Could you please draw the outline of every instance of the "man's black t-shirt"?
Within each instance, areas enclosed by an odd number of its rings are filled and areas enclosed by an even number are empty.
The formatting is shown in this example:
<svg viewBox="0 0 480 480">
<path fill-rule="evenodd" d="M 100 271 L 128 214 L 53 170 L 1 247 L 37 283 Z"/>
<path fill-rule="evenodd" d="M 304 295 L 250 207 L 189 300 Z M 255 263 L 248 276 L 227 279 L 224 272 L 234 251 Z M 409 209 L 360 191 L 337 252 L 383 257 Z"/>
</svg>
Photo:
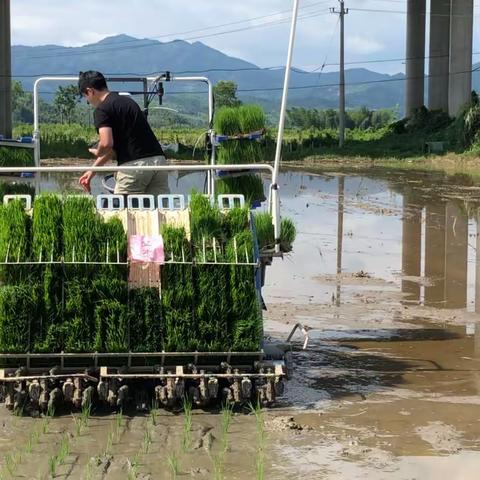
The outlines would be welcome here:
<svg viewBox="0 0 480 480">
<path fill-rule="evenodd" d="M 129 161 L 157 155 L 164 155 L 161 147 L 138 104 L 133 100 L 127 97 L 111 91 L 101 104 L 94 110 L 94 123 L 97 130 L 102 127 L 112 127 L 114 147 L 117 157 L 117 161 L 119 165 Z"/>
</svg>

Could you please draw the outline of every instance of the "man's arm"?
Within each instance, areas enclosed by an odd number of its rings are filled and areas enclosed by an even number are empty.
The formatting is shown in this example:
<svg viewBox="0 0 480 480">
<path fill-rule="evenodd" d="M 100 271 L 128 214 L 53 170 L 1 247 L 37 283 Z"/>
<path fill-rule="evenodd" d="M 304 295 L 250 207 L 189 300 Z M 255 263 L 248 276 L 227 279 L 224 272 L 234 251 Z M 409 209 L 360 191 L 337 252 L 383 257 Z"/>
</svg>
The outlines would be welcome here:
<svg viewBox="0 0 480 480">
<path fill-rule="evenodd" d="M 111 158 L 111 156 L 113 149 L 113 133 L 111 127 L 99 127 L 99 140 L 96 153 L 97 159 L 105 157 Z"/>
<path fill-rule="evenodd" d="M 97 149 L 89 149 L 90 152 L 97 157 L 92 166 L 102 166 L 113 157 L 113 135 L 111 127 L 102 127 L 98 129 L 100 138 L 98 144 Z M 87 171 L 80 177 L 79 182 L 87 192 L 91 192 L 90 185 L 91 179 L 95 176 L 95 172 Z"/>
</svg>

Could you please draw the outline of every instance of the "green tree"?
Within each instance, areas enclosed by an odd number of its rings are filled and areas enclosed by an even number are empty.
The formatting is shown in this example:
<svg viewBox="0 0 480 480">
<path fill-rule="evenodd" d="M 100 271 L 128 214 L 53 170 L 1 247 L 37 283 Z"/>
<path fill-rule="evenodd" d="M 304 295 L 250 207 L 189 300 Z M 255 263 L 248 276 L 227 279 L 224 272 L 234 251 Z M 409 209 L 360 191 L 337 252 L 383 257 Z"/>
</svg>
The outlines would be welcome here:
<svg viewBox="0 0 480 480">
<path fill-rule="evenodd" d="M 237 84 L 232 81 L 225 81 L 221 80 L 214 86 L 214 90 L 215 106 L 217 109 L 223 106 L 232 107 L 240 106 L 241 102 L 236 96 L 237 90 Z"/>
<path fill-rule="evenodd" d="M 14 124 L 23 123 L 33 123 L 33 98 L 32 94 L 25 91 L 21 82 L 14 80 L 12 83 L 12 118 Z"/>
<path fill-rule="evenodd" d="M 71 123 L 76 109 L 78 95 L 78 91 L 77 87 L 73 85 L 63 87 L 59 86 L 55 95 L 54 100 L 54 105 L 55 109 L 60 116 L 61 123 Z"/>
</svg>

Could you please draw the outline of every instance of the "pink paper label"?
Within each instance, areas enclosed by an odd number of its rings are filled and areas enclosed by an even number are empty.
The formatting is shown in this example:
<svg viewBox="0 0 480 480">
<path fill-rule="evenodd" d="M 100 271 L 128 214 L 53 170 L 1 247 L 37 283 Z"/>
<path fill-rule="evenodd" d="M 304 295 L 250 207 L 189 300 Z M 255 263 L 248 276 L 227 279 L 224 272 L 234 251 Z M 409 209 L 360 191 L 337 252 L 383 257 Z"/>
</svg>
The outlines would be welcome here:
<svg viewBox="0 0 480 480">
<path fill-rule="evenodd" d="M 145 263 L 153 263 L 164 264 L 165 260 L 163 239 L 161 235 L 154 235 L 150 236 L 144 235 L 131 235 L 129 238 L 129 257 L 132 262 Z"/>
</svg>

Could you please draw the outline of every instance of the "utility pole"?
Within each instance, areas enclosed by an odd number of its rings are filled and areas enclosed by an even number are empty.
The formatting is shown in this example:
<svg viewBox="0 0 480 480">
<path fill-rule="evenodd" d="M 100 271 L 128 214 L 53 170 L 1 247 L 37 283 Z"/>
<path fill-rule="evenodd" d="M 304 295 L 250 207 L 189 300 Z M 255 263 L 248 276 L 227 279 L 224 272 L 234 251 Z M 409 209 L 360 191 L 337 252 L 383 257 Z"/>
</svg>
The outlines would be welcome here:
<svg viewBox="0 0 480 480">
<path fill-rule="evenodd" d="M 10 0 L 0 0 L 0 135 L 4 135 L 9 139 L 12 135 L 11 99 L 11 55 L 10 10 Z"/>
<path fill-rule="evenodd" d="M 345 137 L 345 84 L 344 61 L 344 18 L 347 13 L 348 15 L 348 9 L 345 9 L 344 0 L 339 0 L 340 10 L 338 11 L 333 7 L 330 9 L 331 13 L 338 14 L 340 18 L 340 70 L 339 93 L 339 146 L 341 149 L 344 145 Z"/>
</svg>

